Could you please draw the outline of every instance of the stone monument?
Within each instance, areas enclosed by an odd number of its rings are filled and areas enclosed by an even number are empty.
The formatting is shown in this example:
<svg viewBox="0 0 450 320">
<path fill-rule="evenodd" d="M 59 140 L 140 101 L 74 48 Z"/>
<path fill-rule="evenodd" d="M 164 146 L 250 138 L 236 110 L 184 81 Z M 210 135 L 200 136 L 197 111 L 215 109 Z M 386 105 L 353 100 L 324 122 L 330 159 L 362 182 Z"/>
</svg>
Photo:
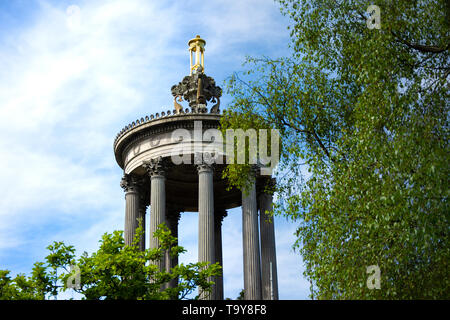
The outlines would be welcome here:
<svg viewBox="0 0 450 320">
<path fill-rule="evenodd" d="M 146 209 L 150 206 L 150 229 L 148 233 L 150 249 L 160 245 L 153 235 L 158 225 L 165 222 L 173 236 L 178 237 L 178 223 L 182 212 L 198 212 L 198 260 L 222 265 L 222 222 L 229 209 L 242 206 L 242 213 L 244 276 L 244 298 L 249 300 L 264 299 L 278 299 L 277 271 L 274 226 L 266 214 L 266 210 L 271 210 L 272 202 L 272 195 L 265 192 L 263 187 L 269 177 L 255 175 L 249 192 L 244 193 L 236 189 L 227 190 L 227 183 L 220 174 L 225 167 L 224 161 L 210 161 L 198 151 L 210 147 L 211 140 L 203 138 L 208 129 L 217 129 L 221 118 L 220 107 L 221 88 L 216 85 L 214 79 L 205 75 L 204 56 L 206 42 L 198 36 L 188 42 L 190 58 L 190 74 L 170 89 L 174 98 L 174 109 L 141 118 L 124 127 L 117 135 L 114 141 L 114 151 L 117 163 L 125 172 L 120 184 L 125 192 L 125 217 L 124 238 L 127 245 L 131 245 L 140 218 L 145 223 Z M 216 277 L 212 293 L 200 292 L 200 299 L 223 300 L 223 277 Z M 158 264 L 160 270 L 169 270 L 178 263 L 177 259 L 171 259 L 168 254 Z M 141 250 L 145 250 L 145 233 L 139 244 Z M 189 103 L 189 108 L 184 109 L 180 103 L 184 100 Z M 182 144 L 183 161 L 173 161 L 181 159 L 178 155 Z M 215 159 L 221 159 L 224 154 L 214 154 Z M 215 103 L 208 112 L 207 102 Z M 180 131 L 184 133 L 181 138 L 173 134 Z M 168 286 L 176 286 L 175 278 Z"/>
</svg>

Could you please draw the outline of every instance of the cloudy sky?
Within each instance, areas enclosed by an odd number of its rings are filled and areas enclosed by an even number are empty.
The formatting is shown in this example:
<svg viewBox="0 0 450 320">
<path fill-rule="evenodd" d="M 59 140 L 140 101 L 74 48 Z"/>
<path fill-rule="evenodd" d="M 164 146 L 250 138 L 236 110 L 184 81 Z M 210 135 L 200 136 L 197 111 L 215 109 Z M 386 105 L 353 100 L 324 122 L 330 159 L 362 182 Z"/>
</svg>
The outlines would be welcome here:
<svg viewBox="0 0 450 320">
<path fill-rule="evenodd" d="M 43 260 L 46 254 L 45 247 L 53 241 L 63 241 L 76 247 L 78 253 L 96 251 L 101 234 L 124 228 L 124 194 L 119 184 L 123 172 L 115 161 L 112 144 L 116 134 L 125 125 L 141 117 L 170 109 L 173 99 L 169 89 L 189 73 L 189 57 L 186 42 L 199 33 L 206 41 L 205 70 L 220 86 L 232 72 L 241 70 L 245 55 L 278 57 L 288 53 L 288 20 L 279 13 L 279 6 L 271 0 L 157 1 L 132 0 L 120 1 L 62 1 L 13 0 L 0 2 L 0 182 L 0 269 L 10 269 L 13 274 L 30 272 L 34 262 Z M 308 299 L 309 285 L 302 276 L 303 268 L 300 256 L 292 250 L 296 225 L 279 217 L 275 218 L 280 299 Z M 243 287 L 242 244 L 240 209 L 232 209 L 223 223 L 223 241 L 225 297 L 236 298 Z M 197 213 L 184 213 L 180 221 L 179 242 L 189 251 L 179 259 L 183 262 L 194 262 L 197 258 Z M 224 94 L 222 108 L 231 99 Z"/>
</svg>

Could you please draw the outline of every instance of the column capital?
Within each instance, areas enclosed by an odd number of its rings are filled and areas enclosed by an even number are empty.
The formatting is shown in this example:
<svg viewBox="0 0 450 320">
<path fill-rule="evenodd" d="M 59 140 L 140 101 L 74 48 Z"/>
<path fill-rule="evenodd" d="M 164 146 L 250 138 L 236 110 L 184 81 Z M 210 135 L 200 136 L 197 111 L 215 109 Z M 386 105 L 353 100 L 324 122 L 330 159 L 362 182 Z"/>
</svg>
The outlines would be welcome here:
<svg viewBox="0 0 450 320">
<path fill-rule="evenodd" d="M 139 178 L 133 175 L 128 174 L 124 174 L 124 175 L 121 180 L 120 184 L 121 188 L 123 188 L 126 193 L 131 192 L 139 192 L 141 187 L 142 187 L 142 180 Z"/>
<path fill-rule="evenodd" d="M 221 224 L 223 220 L 227 215 L 227 211 L 225 209 L 221 208 L 214 208 L 214 216 L 215 220 Z"/>
<path fill-rule="evenodd" d="M 259 177 L 257 180 L 256 191 L 258 199 L 259 198 L 263 196 L 268 196 L 272 197 L 274 193 L 276 190 L 276 179 L 274 178 Z"/>
<path fill-rule="evenodd" d="M 259 193 L 257 190 L 257 195 L 258 201 L 262 201 L 260 200 L 264 199 L 268 201 L 272 202 L 273 196 L 273 194 L 265 190 L 261 190 Z"/>
<path fill-rule="evenodd" d="M 214 165 L 212 164 L 202 163 L 200 164 L 196 164 L 196 166 L 198 173 L 207 172 L 213 172 L 214 170 Z"/>
<path fill-rule="evenodd" d="M 139 198 L 139 202 L 140 210 L 146 211 L 148 206 L 149 206 L 149 203 L 147 202 L 143 193 L 141 193 Z"/>
<path fill-rule="evenodd" d="M 276 186 L 276 179 L 272 177 L 261 177 L 262 186 L 263 184 L 264 188 L 261 191 L 265 193 L 268 193 L 272 194 Z"/>
<path fill-rule="evenodd" d="M 176 208 L 168 207 L 167 210 L 166 215 L 166 219 L 169 221 L 173 221 L 178 223 L 179 220 L 181 216 L 180 214 L 181 210 Z"/>
<path fill-rule="evenodd" d="M 260 165 L 256 164 L 251 164 L 253 165 L 250 165 L 249 175 L 254 178 L 258 177 L 260 170 Z"/>
<path fill-rule="evenodd" d="M 152 159 L 143 161 L 143 167 L 147 172 L 150 176 L 157 176 L 155 175 L 165 176 L 167 172 L 168 168 L 168 163 L 167 159 L 160 157 Z"/>
</svg>

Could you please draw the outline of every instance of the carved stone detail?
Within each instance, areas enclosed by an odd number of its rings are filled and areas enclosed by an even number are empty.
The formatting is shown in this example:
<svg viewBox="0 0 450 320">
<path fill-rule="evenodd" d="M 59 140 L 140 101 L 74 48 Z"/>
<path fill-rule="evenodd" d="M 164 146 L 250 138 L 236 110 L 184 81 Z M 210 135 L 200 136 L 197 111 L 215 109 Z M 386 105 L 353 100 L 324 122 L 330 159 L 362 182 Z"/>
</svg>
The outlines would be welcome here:
<svg viewBox="0 0 450 320">
<path fill-rule="evenodd" d="M 159 175 L 165 175 L 167 171 L 169 164 L 167 160 L 167 159 L 160 157 L 152 159 L 148 160 L 147 160 L 143 162 L 143 166 L 150 176 Z"/>
<path fill-rule="evenodd" d="M 178 103 L 177 102 L 177 97 L 179 102 L 183 101 L 182 100 L 182 97 L 177 95 L 177 96 L 174 97 L 174 107 L 176 111 L 177 115 L 178 114 L 183 112 L 183 106 Z"/>
<path fill-rule="evenodd" d="M 220 97 L 222 93 L 222 89 L 215 84 L 215 80 L 211 77 L 207 76 L 201 72 L 197 72 L 195 73 L 184 77 L 182 81 L 177 85 L 172 86 L 171 90 L 173 97 L 181 97 L 185 100 L 189 102 L 189 106 L 193 109 L 200 105 L 206 105 L 208 101 L 214 102 L 218 102 Z M 218 110 L 218 103 L 214 107 L 214 113 Z"/>
<path fill-rule="evenodd" d="M 198 173 L 200 173 L 206 171 L 214 171 L 214 166 L 213 164 L 201 163 L 200 164 L 196 164 L 196 169 L 197 167 Z"/>
<path fill-rule="evenodd" d="M 120 184 L 121 188 L 123 188 L 125 192 L 138 192 L 140 187 L 142 187 L 143 183 L 143 181 L 139 178 L 132 175 L 126 174 L 122 177 Z"/>
<path fill-rule="evenodd" d="M 228 214 L 226 210 L 222 208 L 215 208 L 214 211 L 215 216 L 214 214 L 215 221 L 221 225 L 224 218 L 227 217 Z"/>
</svg>

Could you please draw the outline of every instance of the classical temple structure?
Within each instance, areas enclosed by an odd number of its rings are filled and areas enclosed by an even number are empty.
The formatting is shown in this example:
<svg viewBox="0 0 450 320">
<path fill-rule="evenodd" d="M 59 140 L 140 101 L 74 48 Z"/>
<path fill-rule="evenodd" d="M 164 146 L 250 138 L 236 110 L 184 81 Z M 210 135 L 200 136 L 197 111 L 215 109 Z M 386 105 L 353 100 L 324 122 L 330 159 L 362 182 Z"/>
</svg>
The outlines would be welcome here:
<svg viewBox="0 0 450 320">
<path fill-rule="evenodd" d="M 214 79 L 206 75 L 204 63 L 205 40 L 198 36 L 188 42 L 190 58 L 190 74 L 171 89 L 174 99 L 174 109 L 136 120 L 122 129 L 114 140 L 114 151 L 117 163 L 125 172 L 120 184 L 125 192 L 125 220 L 124 235 L 126 244 L 131 245 L 140 218 L 145 223 L 146 209 L 150 206 L 149 246 L 154 249 L 160 245 L 153 235 L 159 224 L 165 223 L 176 238 L 178 234 L 178 222 L 183 212 L 198 212 L 198 260 L 212 263 L 219 262 L 222 266 L 222 221 L 227 215 L 227 209 L 242 207 L 244 298 L 249 300 L 266 299 L 278 299 L 277 270 L 274 227 L 273 221 L 269 220 L 266 211 L 272 209 L 272 195 L 266 192 L 264 186 L 273 180 L 268 176 L 262 176 L 255 173 L 251 187 L 245 193 L 235 189 L 227 190 L 227 182 L 222 177 L 221 173 L 225 166 L 224 161 L 212 161 L 201 154 L 211 143 L 203 136 L 208 129 L 217 129 L 221 118 L 220 109 L 220 99 L 222 91 L 215 83 Z M 200 292 L 200 299 L 223 299 L 223 277 L 216 277 L 214 288 L 211 293 Z M 179 262 L 167 254 L 158 264 L 161 270 L 169 270 Z M 145 234 L 140 241 L 140 249 L 145 250 Z M 189 103 L 189 108 L 184 108 L 178 103 L 184 100 Z M 221 159 L 224 155 L 216 152 L 213 160 Z M 207 102 L 215 103 L 208 111 Z M 176 278 L 168 285 L 176 286 Z M 174 132 L 182 132 L 182 136 L 177 136 Z M 183 150 L 183 158 L 177 156 Z"/>
</svg>

